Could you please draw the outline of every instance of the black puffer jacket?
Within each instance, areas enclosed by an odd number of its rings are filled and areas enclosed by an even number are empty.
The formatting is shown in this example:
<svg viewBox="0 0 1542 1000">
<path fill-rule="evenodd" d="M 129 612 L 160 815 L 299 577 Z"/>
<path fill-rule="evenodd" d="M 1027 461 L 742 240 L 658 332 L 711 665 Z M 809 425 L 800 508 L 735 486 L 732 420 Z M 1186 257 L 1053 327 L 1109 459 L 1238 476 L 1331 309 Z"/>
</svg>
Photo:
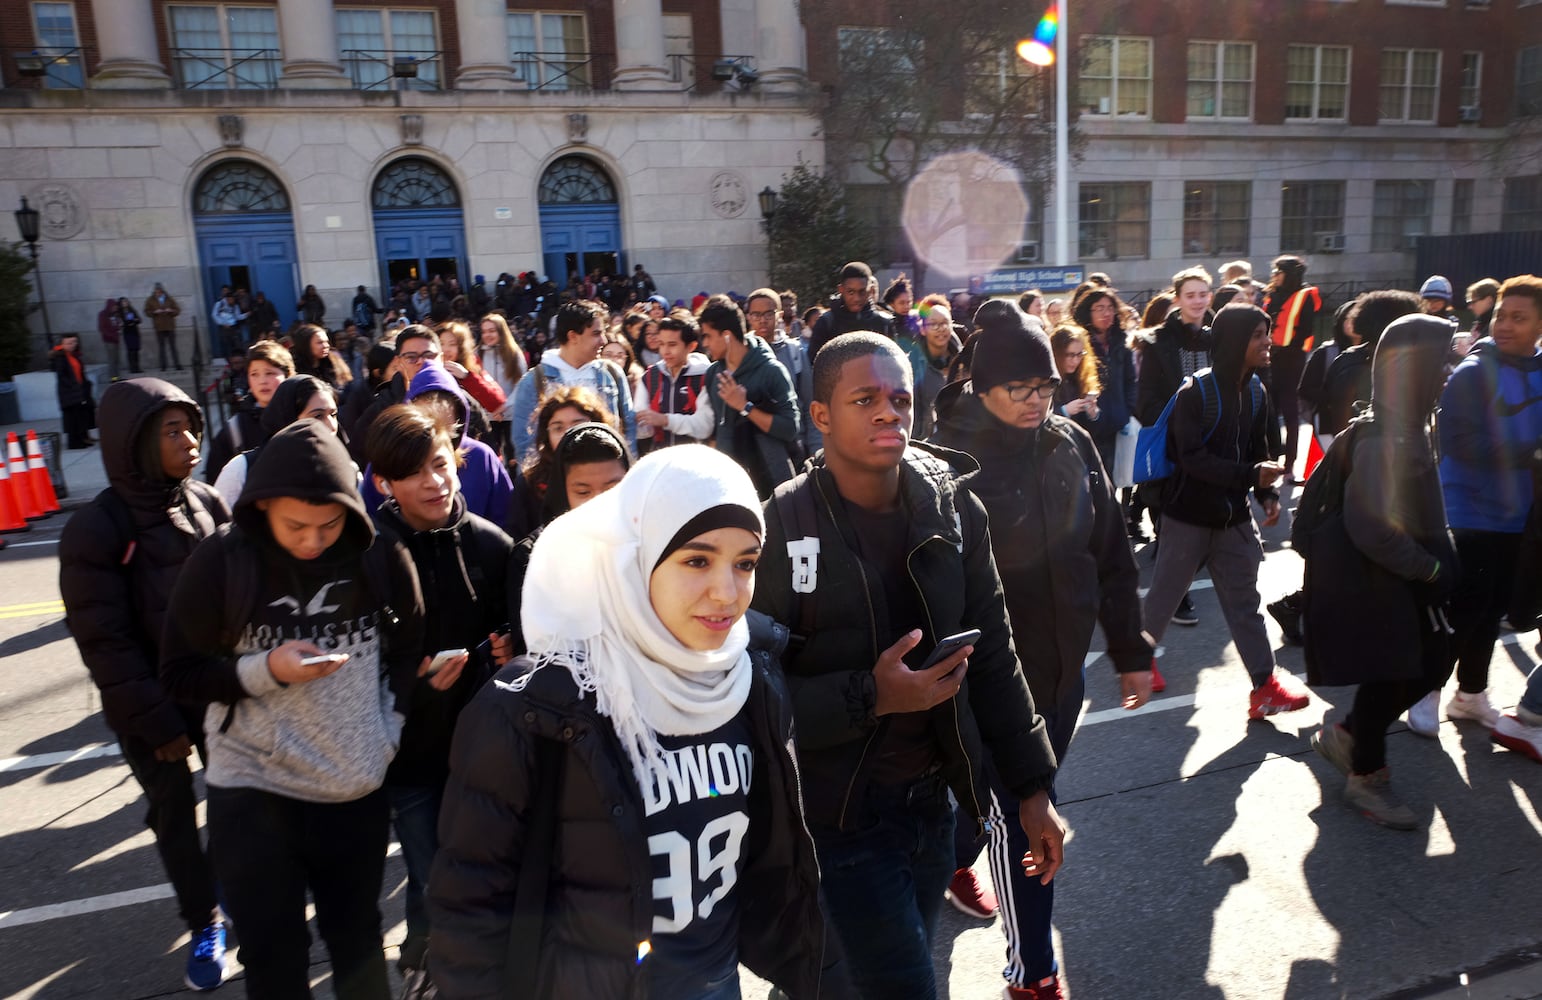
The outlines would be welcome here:
<svg viewBox="0 0 1542 1000">
<path fill-rule="evenodd" d="M 991 538 L 1017 648 L 1036 706 L 1059 706 L 1061 685 L 1081 671 L 1097 622 L 1102 623 L 1116 670 L 1123 672 L 1149 670 L 1153 648 L 1141 628 L 1138 571 L 1126 535 L 1123 514 L 1091 438 L 1071 419 L 1050 415 L 1038 430 L 1012 429 L 993 417 L 973 392 L 963 394 L 936 436 L 936 443 L 970 454 L 981 466 L 980 472 L 965 479 L 968 488 L 983 504 L 991 519 Z"/>
<path fill-rule="evenodd" d="M 1278 500 L 1278 490 L 1258 486 L 1257 463 L 1268 461 L 1274 452 L 1267 427 L 1274 420 L 1267 393 L 1259 389 L 1260 403 L 1254 408 L 1245 362 L 1249 341 L 1258 324 L 1267 322 L 1267 315 L 1255 307 L 1228 306 L 1219 313 L 1212 329 L 1212 368 L 1219 390 L 1219 408 L 1212 425 L 1206 422 L 1203 392 L 1198 380 L 1209 376 L 1199 372 L 1180 389 L 1168 427 L 1168 450 L 1177 469 L 1164 483 L 1162 513 L 1189 524 L 1220 529 L 1248 521 L 1252 515 L 1246 496 L 1251 489 L 1260 501 Z"/>
<path fill-rule="evenodd" d="M 878 637 L 899 634 L 889 621 L 881 584 L 869 579 L 849 541 L 854 535 L 832 475 L 817 456 L 805 473 L 781 486 L 766 507 L 767 532 L 752 606 L 795 630 L 802 645 L 783 659 L 798 721 L 800 762 L 804 770 L 804 801 L 811 823 L 844 830 L 856 825 L 867 779 L 868 750 L 887 734 L 887 718 L 875 718 L 876 690 L 871 670 L 883 648 Z M 910 515 L 907 561 L 928 618 L 916 655 L 926 654 L 939 639 L 971 627 L 982 631 L 959 694 L 929 710 L 945 776 L 961 804 L 982 824 L 990 795 L 979 763 L 987 747 L 1005 783 L 1019 798 L 1028 798 L 1052 784 L 1056 762 L 1018 661 L 981 503 L 960 485 L 960 471 L 976 468 L 967 454 L 913 444 L 900 466 L 901 498 Z M 781 504 L 811 505 L 817 548 L 797 525 L 783 522 Z"/>
<path fill-rule="evenodd" d="M 461 647 L 474 652 L 455 684 L 443 692 L 424 682 L 415 685 L 410 703 L 401 707 L 405 716 L 401 744 L 388 772 L 387 783 L 425 787 L 439 786 L 447 779 L 451 739 L 459 713 L 493 672 L 492 661 L 476 653 L 477 647 L 494 631 L 509 624 L 506 587 L 512 542 L 500 528 L 466 510 L 465 499 L 457 493 L 448 523 L 442 528 L 419 532 L 404 522 L 396 499 L 386 500 L 373 515 L 381 540 L 404 545 L 416 568 L 425 603 L 423 657 Z"/>
<path fill-rule="evenodd" d="M 1186 324 L 1176 310 L 1168 315 L 1164 323 L 1146 335 L 1137 380 L 1137 392 L 1133 415 L 1145 426 L 1153 425 L 1184 379 L 1182 351 L 1209 351 L 1211 347 L 1210 327 L 1197 328 Z"/>
<path fill-rule="evenodd" d="M 523 658 L 508 666 L 470 702 L 457 729 L 440 823 L 440 846 L 428 885 L 431 922 L 430 964 L 442 995 L 460 1000 L 505 997 L 505 976 L 518 976 L 518 995 L 536 998 L 644 998 L 649 992 L 637 946 L 652 937 L 654 903 L 649 888 L 653 879 L 641 792 L 610 722 L 596 710 L 594 695 L 578 691 L 568 670 L 554 665 L 535 671 L 522 691 L 509 686 L 530 667 Z M 745 709 L 755 743 L 750 822 L 744 871 L 735 889 L 739 914 L 738 960 L 798 999 L 819 996 L 824 926 L 818 903 L 818 874 L 813 845 L 802 821 L 796 765 L 792 755 L 792 712 L 773 661 L 786 639 L 785 629 L 751 614 L 751 651 L 755 672 Z M 565 746 L 539 969 L 507 970 L 510 928 L 535 787 L 535 759 L 540 739 Z"/>
<path fill-rule="evenodd" d="M 179 710 L 158 678 L 158 658 L 163 625 L 174 582 L 197 543 L 230 519 L 230 512 L 212 486 L 190 479 L 168 482 L 158 468 L 144 468 L 151 455 L 141 439 L 168 406 L 184 407 L 200 435 L 204 424 L 198 407 L 182 390 L 160 379 L 141 378 L 115 382 L 104 394 L 100 408 L 103 457 L 111 488 L 69 519 L 60 538 L 60 583 L 68 626 L 102 696 L 105 718 L 114 731 L 158 748 L 185 734 L 195 737 L 202 732 L 199 712 Z M 132 534 L 125 537 L 119 518 L 132 524 Z"/>
<path fill-rule="evenodd" d="M 838 302 L 834 307 L 821 314 L 813 325 L 807 356 L 812 360 L 824 345 L 836 337 L 846 333 L 863 331 L 884 334 L 894 338 L 898 332 L 894 314 L 869 304 L 860 311 L 853 313 Z"/>
</svg>

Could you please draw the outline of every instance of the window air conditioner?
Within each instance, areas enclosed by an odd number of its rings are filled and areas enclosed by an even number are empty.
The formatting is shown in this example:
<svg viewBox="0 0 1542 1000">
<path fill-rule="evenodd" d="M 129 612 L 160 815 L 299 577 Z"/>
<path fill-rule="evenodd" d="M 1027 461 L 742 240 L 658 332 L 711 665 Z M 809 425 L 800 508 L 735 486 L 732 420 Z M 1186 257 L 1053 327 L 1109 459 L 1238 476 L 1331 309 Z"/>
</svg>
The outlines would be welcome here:
<svg viewBox="0 0 1542 1000">
<path fill-rule="evenodd" d="M 1340 253 L 1345 250 L 1346 237 L 1344 233 L 1334 232 L 1319 232 L 1315 234 L 1317 252 Z"/>
</svg>

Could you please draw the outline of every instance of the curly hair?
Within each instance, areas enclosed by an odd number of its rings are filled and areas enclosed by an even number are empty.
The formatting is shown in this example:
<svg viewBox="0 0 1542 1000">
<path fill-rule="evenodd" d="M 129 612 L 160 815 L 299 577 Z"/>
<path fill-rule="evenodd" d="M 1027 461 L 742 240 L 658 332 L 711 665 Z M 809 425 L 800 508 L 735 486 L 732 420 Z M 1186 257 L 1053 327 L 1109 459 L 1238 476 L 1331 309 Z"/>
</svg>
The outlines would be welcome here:
<svg viewBox="0 0 1542 1000">
<path fill-rule="evenodd" d="M 562 386 L 551 391 L 544 399 L 534 415 L 536 452 L 526 463 L 522 471 L 533 487 L 544 489 L 548 481 L 555 448 L 550 440 L 549 427 L 554 416 L 560 409 L 573 408 L 583 414 L 590 422 L 603 423 L 620 432 L 620 424 L 599 395 L 589 388 L 580 386 Z"/>
</svg>

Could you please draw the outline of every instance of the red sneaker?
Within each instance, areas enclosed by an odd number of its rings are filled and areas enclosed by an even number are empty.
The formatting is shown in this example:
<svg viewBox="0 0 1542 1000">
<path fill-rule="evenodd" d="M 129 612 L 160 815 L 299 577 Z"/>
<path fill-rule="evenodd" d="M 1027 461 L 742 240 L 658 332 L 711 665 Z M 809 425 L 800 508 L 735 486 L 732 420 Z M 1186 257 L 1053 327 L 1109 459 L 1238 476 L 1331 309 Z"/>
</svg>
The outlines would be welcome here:
<svg viewBox="0 0 1542 1000">
<path fill-rule="evenodd" d="M 1167 686 L 1165 679 L 1158 669 L 1154 657 L 1150 666 L 1151 675 L 1151 690 L 1153 694 L 1161 693 L 1165 691 Z"/>
<path fill-rule="evenodd" d="M 1042 980 L 1037 984 L 1024 987 L 1018 987 L 1008 986 L 1004 994 L 1005 1000 L 1069 1000 L 1068 996 L 1063 992 L 1057 975 L 1053 975 Z"/>
<path fill-rule="evenodd" d="M 967 915 L 987 920 L 993 918 L 998 908 L 997 900 L 993 892 L 982 883 L 972 868 L 960 868 L 955 873 L 948 886 L 947 897 L 957 909 Z"/>
<path fill-rule="evenodd" d="M 1290 674 L 1276 669 L 1266 681 L 1252 691 L 1248 715 L 1249 719 L 1261 719 L 1274 714 L 1299 710 L 1307 707 L 1311 698 L 1306 688 Z"/>
</svg>

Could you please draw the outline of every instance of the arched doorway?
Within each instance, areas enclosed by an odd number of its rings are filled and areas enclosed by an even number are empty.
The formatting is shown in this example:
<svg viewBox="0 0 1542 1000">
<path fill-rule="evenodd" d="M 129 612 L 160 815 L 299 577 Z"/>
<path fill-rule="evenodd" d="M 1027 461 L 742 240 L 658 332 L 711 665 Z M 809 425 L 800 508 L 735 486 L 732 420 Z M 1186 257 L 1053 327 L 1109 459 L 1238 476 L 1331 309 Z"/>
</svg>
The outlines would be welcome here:
<svg viewBox="0 0 1542 1000">
<path fill-rule="evenodd" d="M 207 315 L 222 286 L 247 289 L 252 295 L 261 290 L 274 305 L 281 322 L 286 325 L 295 319 L 299 279 L 294 229 L 289 198 L 277 178 L 259 164 L 234 159 L 213 165 L 199 178 L 194 191 L 194 223 L 204 289 L 200 323 L 207 331 L 212 350 L 221 351 L 217 335 Z"/>
<path fill-rule="evenodd" d="M 422 157 L 405 157 L 388 164 L 375 179 L 371 197 L 378 258 L 386 296 L 398 282 L 409 280 L 427 281 L 435 277 L 457 277 L 463 287 L 470 286 L 466 273 L 463 214 L 459 194 L 453 179 L 437 165 Z"/>
<path fill-rule="evenodd" d="M 559 158 L 549 166 L 540 179 L 538 197 L 543 256 L 547 277 L 561 288 L 573 272 L 587 274 L 597 269 L 602 273 L 617 274 L 623 271 L 619 206 L 614 184 L 601 166 L 586 157 L 571 155 Z"/>
</svg>

